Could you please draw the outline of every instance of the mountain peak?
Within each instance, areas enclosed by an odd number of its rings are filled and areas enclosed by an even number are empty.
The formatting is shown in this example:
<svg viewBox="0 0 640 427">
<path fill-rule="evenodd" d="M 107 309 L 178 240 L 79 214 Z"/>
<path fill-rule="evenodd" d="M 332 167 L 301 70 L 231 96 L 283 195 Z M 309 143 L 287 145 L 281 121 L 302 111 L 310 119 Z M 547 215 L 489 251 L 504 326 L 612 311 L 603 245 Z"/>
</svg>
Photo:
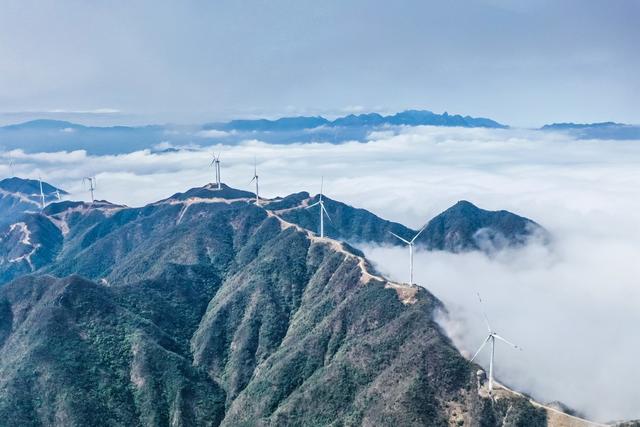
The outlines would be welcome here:
<svg viewBox="0 0 640 427">
<path fill-rule="evenodd" d="M 534 236 L 540 236 L 546 241 L 549 235 L 540 225 L 529 219 L 504 210 L 492 211 L 481 209 L 469 201 L 461 200 L 431 220 L 422 235 L 418 237 L 416 244 L 432 250 L 444 250 L 452 252 L 463 252 L 473 250 L 479 250 L 489 253 L 509 247 L 516 247 L 524 245 Z"/>
<path fill-rule="evenodd" d="M 4 129 L 15 130 L 25 130 L 29 129 L 48 130 L 48 129 L 55 130 L 71 128 L 82 128 L 85 126 L 74 123 L 66 121 L 47 119 L 37 119 L 29 121 L 12 125 L 5 126 Z"/>
<path fill-rule="evenodd" d="M 0 189 L 13 193 L 18 193 L 26 195 L 40 194 L 40 180 L 16 177 L 6 178 L 7 179 L 0 180 Z M 42 189 L 45 196 L 58 192 L 62 195 L 68 194 L 67 192 L 52 185 L 42 180 Z"/>
<path fill-rule="evenodd" d="M 219 190 L 216 183 L 209 183 L 202 187 L 198 187 L 192 188 L 183 193 L 177 193 L 160 202 L 164 202 L 174 200 L 182 201 L 195 198 L 198 199 L 226 199 L 230 200 L 237 199 L 255 199 L 255 193 L 243 190 L 233 188 L 223 183 L 222 182 Z"/>
<path fill-rule="evenodd" d="M 457 202 L 456 202 L 453 206 L 446 210 L 458 210 L 463 209 L 477 210 L 481 209 L 477 207 L 477 206 L 470 202 L 466 200 L 461 200 Z"/>
</svg>

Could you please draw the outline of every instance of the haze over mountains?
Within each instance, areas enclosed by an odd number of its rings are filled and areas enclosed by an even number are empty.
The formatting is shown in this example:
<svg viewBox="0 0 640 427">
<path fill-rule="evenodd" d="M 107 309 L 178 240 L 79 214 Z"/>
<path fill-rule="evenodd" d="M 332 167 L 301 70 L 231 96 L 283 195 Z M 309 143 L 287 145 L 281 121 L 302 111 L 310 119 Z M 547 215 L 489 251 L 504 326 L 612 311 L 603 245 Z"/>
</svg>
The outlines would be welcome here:
<svg viewBox="0 0 640 427">
<path fill-rule="evenodd" d="M 282 217 L 293 198 L 307 200 L 299 195 L 273 202 L 278 211 L 254 205 L 251 193 L 225 187 L 219 191 L 205 185 L 137 209 L 106 203 L 63 202 L 50 204 L 42 213 L 28 213 L 1 238 L 4 267 L 9 256 L 22 257 L 36 274 L 15 273 L 16 280 L 0 288 L 0 412 L 7 425 L 24 426 L 47 424 L 88 425 L 237 425 L 328 424 L 337 418 L 346 424 L 446 425 L 547 425 L 547 412 L 532 405 L 527 399 L 505 391 L 493 404 L 476 376 L 477 366 L 464 360 L 432 319 L 442 304 L 425 289 L 380 278 L 361 254 L 334 240 L 321 238 Z M 332 208 L 340 225 L 356 210 Z M 395 226 L 391 223 L 371 217 L 372 230 Z M 29 253 L 6 255 L 20 245 L 31 246 Z"/>
<path fill-rule="evenodd" d="M 28 152 L 85 150 L 89 153 L 98 155 L 126 153 L 144 149 L 163 150 L 169 147 L 192 147 L 215 143 L 236 144 L 248 140 L 257 140 L 277 144 L 316 142 L 342 143 L 348 141 L 366 141 L 371 132 L 402 127 L 426 126 L 501 129 L 509 127 L 492 119 L 448 114 L 438 114 L 425 110 L 408 110 L 391 115 L 372 113 L 345 116 L 330 120 L 320 116 L 308 117 L 285 117 L 277 119 L 246 119 L 200 125 L 109 126 L 105 127 L 87 126 L 66 121 L 43 119 L 0 127 L 0 149 L 9 150 L 18 149 Z M 541 130 L 566 132 L 578 138 L 640 139 L 640 127 L 609 122 L 590 124 L 555 124 L 542 126 Z"/>
<path fill-rule="evenodd" d="M 581 124 L 579 123 L 555 123 L 543 126 L 540 130 L 547 131 L 557 131 L 566 132 L 575 136 L 581 139 L 602 139 L 625 140 L 640 140 L 640 126 L 611 122 L 602 122 L 598 123 Z"/>
<path fill-rule="evenodd" d="M 0 139 L 3 149 L 22 149 L 27 152 L 84 149 L 93 154 L 114 154 L 152 148 L 153 146 L 169 141 L 174 145 L 186 145 L 201 144 L 212 138 L 217 142 L 236 143 L 248 139 L 260 139 L 267 142 L 283 144 L 297 142 L 307 142 L 323 140 L 335 143 L 351 140 L 364 140 L 369 132 L 374 129 L 386 126 L 412 126 L 423 125 L 502 128 L 504 126 L 492 120 L 459 115 L 437 114 L 427 111 L 408 110 L 391 116 L 383 116 L 376 113 L 346 116 L 331 121 L 321 117 L 291 117 L 274 120 L 259 119 L 255 120 L 235 120 L 225 123 L 212 123 L 201 126 L 186 126 L 160 125 L 132 127 L 128 126 L 97 127 L 81 125 L 65 121 L 47 120 L 37 120 L 0 127 Z"/>
</svg>

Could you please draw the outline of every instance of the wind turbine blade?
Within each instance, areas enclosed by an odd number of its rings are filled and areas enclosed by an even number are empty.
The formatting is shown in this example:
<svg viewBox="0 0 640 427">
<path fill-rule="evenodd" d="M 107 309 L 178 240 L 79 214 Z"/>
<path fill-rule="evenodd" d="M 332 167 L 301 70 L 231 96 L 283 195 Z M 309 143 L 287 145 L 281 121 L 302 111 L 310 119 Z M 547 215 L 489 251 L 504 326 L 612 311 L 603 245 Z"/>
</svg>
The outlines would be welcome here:
<svg viewBox="0 0 640 427">
<path fill-rule="evenodd" d="M 493 334 L 494 337 L 502 341 L 516 349 L 521 350 L 522 350 L 522 348 L 514 344 L 502 337 L 496 334 Z"/>
<path fill-rule="evenodd" d="M 481 346 L 479 348 L 474 355 L 470 360 L 470 362 L 473 362 L 478 355 L 490 339 L 492 337 L 489 334 Z"/>
<path fill-rule="evenodd" d="M 306 207 L 306 209 L 308 209 L 316 206 L 320 204 L 319 200 L 318 202 L 315 203 Z"/>
<path fill-rule="evenodd" d="M 249 183 L 250 184 L 254 182 L 256 178 L 256 176 L 254 176 Z"/>
<path fill-rule="evenodd" d="M 492 330 L 487 316 L 483 309 L 481 309 L 483 316 L 489 332 L 490 334 L 492 331 Z M 479 299 L 481 306 L 481 308 L 483 303 L 480 295 L 478 291 L 477 295 Z"/>
<path fill-rule="evenodd" d="M 388 232 L 400 240 L 406 243 L 406 244 L 410 244 L 412 243 L 394 233 L 390 231 Z"/>
<path fill-rule="evenodd" d="M 417 238 L 426 228 L 428 224 L 427 222 L 412 239 L 411 242 L 413 243 Z"/>
<path fill-rule="evenodd" d="M 324 212 L 331 223 L 333 223 L 333 222 L 328 212 L 324 206 L 324 204 L 321 204 L 321 208 Z"/>
</svg>

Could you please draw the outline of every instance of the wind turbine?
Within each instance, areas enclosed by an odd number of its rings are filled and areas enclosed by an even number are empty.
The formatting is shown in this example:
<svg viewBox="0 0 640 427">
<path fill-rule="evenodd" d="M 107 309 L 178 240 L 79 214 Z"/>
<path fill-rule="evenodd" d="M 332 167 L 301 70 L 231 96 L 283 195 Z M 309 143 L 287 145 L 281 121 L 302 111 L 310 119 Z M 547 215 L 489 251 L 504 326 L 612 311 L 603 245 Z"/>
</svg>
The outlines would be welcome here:
<svg viewBox="0 0 640 427">
<path fill-rule="evenodd" d="M 323 195 L 323 177 L 321 183 L 321 189 L 319 197 L 319 201 L 305 208 L 308 209 L 319 205 L 320 209 L 320 237 L 324 237 L 324 215 L 326 214 L 327 218 L 331 221 L 330 216 L 324 206 Z"/>
<path fill-rule="evenodd" d="M 43 192 L 43 187 L 41 178 L 39 175 L 39 184 L 41 203 L 41 208 L 44 209 L 45 207 L 45 196 Z"/>
<path fill-rule="evenodd" d="M 91 194 L 91 200 L 93 204 L 95 200 L 94 197 L 94 192 L 97 186 L 96 184 L 96 180 L 95 176 L 93 177 L 84 177 L 83 180 L 83 186 L 85 185 L 85 181 L 89 183 L 89 190 Z"/>
<path fill-rule="evenodd" d="M 254 175 L 251 180 L 249 184 L 250 184 L 254 181 L 255 181 L 256 193 L 255 191 L 256 197 L 256 205 L 258 206 L 260 205 L 259 194 L 259 178 L 257 172 L 257 165 L 255 157 L 254 159 Z"/>
<path fill-rule="evenodd" d="M 60 189 L 56 189 L 56 192 L 55 193 L 58 201 L 61 201 L 61 196 L 59 190 Z"/>
<path fill-rule="evenodd" d="M 413 261 L 414 245 L 415 241 L 420 234 L 426 229 L 427 223 L 419 231 L 411 240 L 407 240 L 390 231 L 391 234 L 406 244 L 409 248 L 409 273 L 410 279 L 409 284 L 413 284 Z"/>
<path fill-rule="evenodd" d="M 221 183 L 220 162 L 220 155 L 219 153 L 216 157 L 215 151 L 213 154 L 213 158 L 210 164 L 210 168 L 212 165 L 215 168 L 216 180 L 217 189 L 220 190 L 221 188 Z"/>
<path fill-rule="evenodd" d="M 470 361 L 473 362 L 480 352 L 489 341 L 491 344 L 491 353 L 489 371 L 489 394 L 492 395 L 493 383 L 493 367 L 494 363 L 495 343 L 496 339 L 500 340 L 518 350 L 523 350 L 521 348 L 502 337 L 493 331 L 489 323 L 488 317 L 483 310 L 483 314 L 488 331 L 488 336 L 480 347 L 471 359 Z M 478 292 L 478 297 L 482 306 L 482 300 Z"/>
</svg>

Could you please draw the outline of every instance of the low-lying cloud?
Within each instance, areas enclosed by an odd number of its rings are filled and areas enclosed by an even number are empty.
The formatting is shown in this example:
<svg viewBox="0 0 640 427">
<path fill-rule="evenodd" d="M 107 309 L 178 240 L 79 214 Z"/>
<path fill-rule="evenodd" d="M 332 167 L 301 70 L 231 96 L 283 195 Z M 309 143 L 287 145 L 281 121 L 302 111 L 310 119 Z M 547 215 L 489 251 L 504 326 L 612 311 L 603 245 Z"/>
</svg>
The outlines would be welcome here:
<svg viewBox="0 0 640 427">
<path fill-rule="evenodd" d="M 551 249 L 536 244 L 489 258 L 481 254 L 417 253 L 416 258 L 416 279 L 445 302 L 451 315 L 443 324 L 461 350 L 472 355 L 487 334 L 475 292 L 481 292 L 493 328 L 526 349 L 520 353 L 499 344 L 496 355 L 496 374 L 498 379 L 543 401 L 561 400 L 588 415 L 603 420 L 640 417 L 637 393 L 640 374 L 635 366 L 640 347 L 637 330 L 640 319 L 640 231 L 640 141 L 575 140 L 563 134 L 529 131 L 422 127 L 398 129 L 372 134 L 368 143 L 271 145 L 251 140 L 235 146 L 218 145 L 159 153 L 150 150 L 111 156 L 89 156 L 84 151 L 26 154 L 18 150 L 0 154 L 0 176 L 10 175 L 9 155 L 19 176 L 44 179 L 73 193 L 72 197 L 89 199 L 81 184 L 82 176 L 97 175 L 99 198 L 136 206 L 212 181 L 213 170 L 209 168 L 211 151 L 221 151 L 223 181 L 234 187 L 248 189 L 256 158 L 264 197 L 270 197 L 304 190 L 317 193 L 322 175 L 328 196 L 372 211 L 388 219 L 416 227 L 459 200 L 467 199 L 486 209 L 506 209 L 531 218 L 546 227 L 555 237 Z M 364 249 L 381 271 L 396 279 L 406 279 L 407 255 L 402 249 L 372 247 Z"/>
<path fill-rule="evenodd" d="M 640 252 L 640 244 L 613 237 L 596 238 L 575 234 L 559 235 L 552 249 L 534 245 L 521 250 L 503 252 L 500 256 L 491 258 L 479 253 L 457 255 L 440 252 L 417 252 L 415 281 L 427 288 L 444 302 L 450 313 L 439 320 L 458 347 L 470 358 L 482 343 L 488 333 L 481 312 L 486 311 L 493 330 L 525 349 L 521 353 L 498 341 L 496 349 L 496 378 L 512 388 L 529 393 L 541 401 L 560 400 L 591 417 L 604 421 L 613 419 L 638 417 L 637 385 L 640 378 L 637 371 L 637 356 L 640 352 L 640 344 L 637 339 L 637 328 L 640 323 L 640 288 L 638 284 L 640 265 L 633 262 Z M 403 249 L 371 247 L 364 250 L 378 268 L 389 277 L 405 280 L 407 273 L 407 254 Z M 487 368 L 489 354 L 486 348 L 477 361 Z M 483 304 L 479 303 L 476 292 L 482 294 Z"/>
</svg>

